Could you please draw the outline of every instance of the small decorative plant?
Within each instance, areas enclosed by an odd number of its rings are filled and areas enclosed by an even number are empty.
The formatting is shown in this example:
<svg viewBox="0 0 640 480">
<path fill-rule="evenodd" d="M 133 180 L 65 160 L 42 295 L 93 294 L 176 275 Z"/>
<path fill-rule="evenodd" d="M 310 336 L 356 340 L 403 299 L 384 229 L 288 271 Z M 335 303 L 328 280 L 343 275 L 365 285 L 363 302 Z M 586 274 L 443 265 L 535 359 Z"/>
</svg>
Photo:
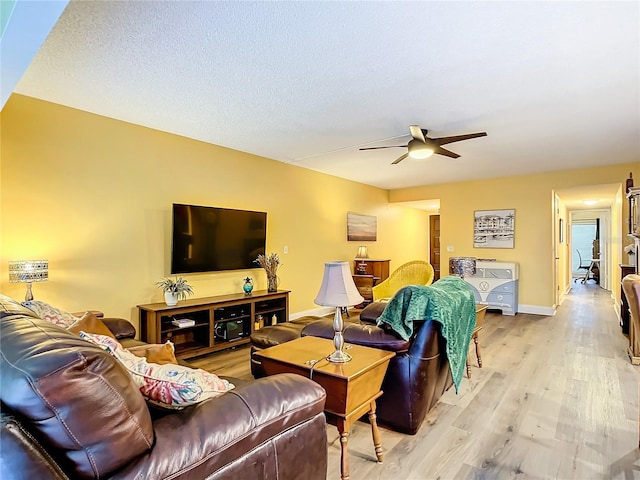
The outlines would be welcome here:
<svg viewBox="0 0 640 480">
<path fill-rule="evenodd" d="M 193 292 L 192 288 L 183 277 L 176 277 L 175 279 L 169 278 L 164 278 L 155 284 L 160 288 L 166 293 L 170 293 L 174 295 L 179 299 L 184 300 L 186 299 L 187 295 L 193 295 Z"/>
<path fill-rule="evenodd" d="M 260 254 L 254 262 L 261 266 L 265 271 L 267 275 L 268 285 L 268 291 L 276 291 L 278 283 L 277 270 L 281 264 L 278 253 L 271 253 L 264 255 Z"/>
</svg>

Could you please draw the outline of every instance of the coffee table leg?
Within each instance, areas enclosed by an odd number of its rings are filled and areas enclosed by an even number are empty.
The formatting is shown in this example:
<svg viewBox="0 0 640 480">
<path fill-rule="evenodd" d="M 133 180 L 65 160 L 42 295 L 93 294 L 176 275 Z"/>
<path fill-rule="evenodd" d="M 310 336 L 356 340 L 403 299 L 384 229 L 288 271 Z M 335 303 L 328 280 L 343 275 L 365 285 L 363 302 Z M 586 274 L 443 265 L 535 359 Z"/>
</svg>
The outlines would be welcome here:
<svg viewBox="0 0 640 480">
<path fill-rule="evenodd" d="M 337 427 L 340 435 L 341 451 L 341 480 L 349 480 L 350 476 L 349 460 L 348 453 L 348 447 L 347 447 L 349 432 L 349 423 L 341 419 L 337 419 Z"/>
<path fill-rule="evenodd" d="M 377 423 L 376 410 L 376 404 L 375 400 L 371 402 L 369 414 L 368 415 L 371 427 L 374 446 L 375 451 L 378 463 L 383 463 L 383 452 L 381 442 L 381 437 Z"/>
</svg>

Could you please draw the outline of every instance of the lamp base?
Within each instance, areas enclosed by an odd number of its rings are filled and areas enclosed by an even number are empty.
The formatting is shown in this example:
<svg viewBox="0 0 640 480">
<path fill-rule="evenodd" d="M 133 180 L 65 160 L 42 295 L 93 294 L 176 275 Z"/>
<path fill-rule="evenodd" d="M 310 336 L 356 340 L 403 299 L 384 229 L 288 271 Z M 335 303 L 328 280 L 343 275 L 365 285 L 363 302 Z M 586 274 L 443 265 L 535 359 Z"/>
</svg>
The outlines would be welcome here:
<svg viewBox="0 0 640 480">
<path fill-rule="evenodd" d="M 340 350 L 336 350 L 330 355 L 326 357 L 326 360 L 333 363 L 346 363 L 350 361 L 351 361 L 352 357 L 348 354 Z"/>
<path fill-rule="evenodd" d="M 344 340 L 342 331 L 344 326 L 341 311 L 341 307 L 336 307 L 333 325 L 334 331 L 333 343 L 336 350 L 326 358 L 329 362 L 336 363 L 345 363 L 351 361 L 351 356 L 343 351 Z"/>
<path fill-rule="evenodd" d="M 31 282 L 27 282 L 26 285 L 27 290 L 26 291 L 25 297 L 25 301 L 32 301 L 33 299 L 32 290 L 32 286 Z"/>
</svg>

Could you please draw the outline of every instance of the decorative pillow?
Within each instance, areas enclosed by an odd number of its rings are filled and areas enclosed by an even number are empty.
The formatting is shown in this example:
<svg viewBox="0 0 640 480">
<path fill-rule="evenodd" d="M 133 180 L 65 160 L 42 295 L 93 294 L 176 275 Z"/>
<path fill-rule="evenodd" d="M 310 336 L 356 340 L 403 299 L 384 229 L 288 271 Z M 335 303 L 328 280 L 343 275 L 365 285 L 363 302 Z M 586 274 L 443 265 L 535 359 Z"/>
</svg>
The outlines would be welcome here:
<svg viewBox="0 0 640 480">
<path fill-rule="evenodd" d="M 234 388 L 233 384 L 210 373 L 200 369 L 194 369 L 180 365 L 167 364 L 163 365 L 148 363 L 145 357 L 139 357 L 128 351 L 114 339 L 106 336 L 81 332 L 80 337 L 99 345 L 119 360 L 128 371 L 144 397 L 159 404 L 173 408 L 180 408 L 195 404 L 219 395 Z"/>
<path fill-rule="evenodd" d="M 28 308 L 37 314 L 39 318 L 49 321 L 64 328 L 67 328 L 80 318 L 69 313 L 58 309 L 46 303 L 41 301 L 32 300 L 23 302 L 22 305 Z"/>
<path fill-rule="evenodd" d="M 170 340 L 163 344 L 153 344 L 130 347 L 127 350 L 137 356 L 146 358 L 147 362 L 160 365 L 169 364 L 178 364 L 177 360 L 175 356 L 175 349 L 173 344 Z M 89 332 L 93 334 L 98 332 Z"/>
<path fill-rule="evenodd" d="M 102 321 L 102 320 L 90 312 L 86 312 L 82 318 L 76 321 L 66 329 L 80 336 L 81 331 L 94 334 L 104 335 L 116 339 L 114 335 Z"/>
</svg>

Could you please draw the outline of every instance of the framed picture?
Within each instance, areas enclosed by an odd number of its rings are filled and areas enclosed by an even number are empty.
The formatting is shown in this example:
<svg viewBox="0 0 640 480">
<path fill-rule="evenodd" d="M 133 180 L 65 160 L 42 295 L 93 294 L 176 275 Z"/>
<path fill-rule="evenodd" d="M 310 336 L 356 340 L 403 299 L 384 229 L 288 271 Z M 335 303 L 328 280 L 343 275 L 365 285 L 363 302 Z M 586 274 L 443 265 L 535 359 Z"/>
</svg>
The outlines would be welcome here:
<svg viewBox="0 0 640 480">
<path fill-rule="evenodd" d="M 348 212 L 347 215 L 347 241 L 377 241 L 377 218 L 374 216 L 364 215 Z"/>
<path fill-rule="evenodd" d="M 515 209 L 508 210 L 483 210 L 474 212 L 474 248 L 514 248 L 515 222 Z"/>
</svg>

